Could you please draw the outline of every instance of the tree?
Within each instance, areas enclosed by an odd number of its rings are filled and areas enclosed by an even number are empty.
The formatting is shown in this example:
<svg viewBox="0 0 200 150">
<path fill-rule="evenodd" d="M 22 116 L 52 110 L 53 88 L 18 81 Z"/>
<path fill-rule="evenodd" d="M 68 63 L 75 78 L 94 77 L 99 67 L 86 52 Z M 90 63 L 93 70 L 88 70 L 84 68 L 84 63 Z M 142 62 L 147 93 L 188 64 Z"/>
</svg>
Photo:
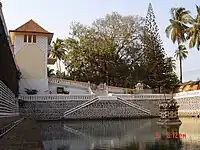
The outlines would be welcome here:
<svg viewBox="0 0 200 150">
<path fill-rule="evenodd" d="M 193 20 L 191 16 L 190 15 L 190 11 L 184 8 L 180 7 L 176 8 L 172 8 L 171 10 L 171 14 L 172 18 L 168 21 L 170 21 L 170 25 L 168 26 L 167 27 L 165 31 L 166 33 L 166 37 L 167 35 L 168 39 L 171 34 L 171 39 L 173 43 L 177 42 L 178 44 L 178 45 L 186 41 L 185 33 L 188 28 L 189 27 L 185 24 L 192 23 L 193 21 Z"/>
<path fill-rule="evenodd" d="M 146 76 L 143 82 L 147 85 L 154 89 L 158 89 L 159 94 L 160 93 L 162 88 L 166 88 L 165 84 L 166 80 L 170 77 L 173 79 L 177 78 L 175 77 L 177 76 L 173 73 L 173 69 L 172 62 L 171 58 L 166 58 L 164 50 L 160 36 L 158 31 L 158 27 L 155 21 L 155 17 L 151 3 L 149 5 L 147 14 L 144 28 L 143 43 L 143 56 L 142 65 L 144 68 Z M 171 80 L 174 81 L 169 83 L 171 84 L 176 84 L 177 80 Z M 168 84 L 167 87 L 169 87 Z"/>
<path fill-rule="evenodd" d="M 169 68 L 167 68 L 171 71 L 169 72 L 173 72 L 176 68 L 176 61 L 172 58 L 174 57 L 167 57 L 165 61 L 166 61 L 166 63 Z"/>
<path fill-rule="evenodd" d="M 71 36 L 66 39 L 65 40 L 66 49 L 69 49 L 68 53 L 65 58 L 68 62 L 67 70 L 74 79 L 84 81 L 89 81 L 97 83 L 104 82 L 110 85 L 121 86 L 125 86 L 125 82 L 129 81 L 130 84 L 126 86 L 132 86 L 135 84 L 130 81 L 137 82 L 135 76 L 134 76 L 136 71 L 134 67 L 139 62 L 140 54 L 140 39 L 142 28 L 143 22 L 143 18 L 136 16 L 122 16 L 115 12 L 100 19 L 95 20 L 90 26 L 85 26 L 79 23 L 73 23 L 71 27 L 72 31 Z"/>
<path fill-rule="evenodd" d="M 194 20 L 193 19 L 193 23 L 192 27 L 189 27 L 187 31 L 188 36 L 187 39 L 189 39 L 189 48 L 193 48 L 196 44 L 196 46 L 199 51 L 200 47 L 200 6 L 198 6 L 196 5 L 197 14 Z"/>
<path fill-rule="evenodd" d="M 178 49 L 181 48 L 183 48 L 184 47 L 179 45 L 183 45 L 186 40 L 186 36 L 185 34 L 189 27 L 186 25 L 189 23 L 191 24 L 193 21 L 192 17 L 190 15 L 190 11 L 184 8 L 180 7 L 176 8 L 172 8 L 171 11 L 172 19 L 170 19 L 170 25 L 166 28 L 165 33 L 166 31 L 166 35 L 169 39 L 169 35 L 171 34 L 171 39 L 173 43 L 177 42 L 178 44 Z M 182 62 L 181 57 L 182 59 L 181 55 L 179 58 L 180 64 L 180 81 L 182 84 Z M 180 54 L 179 52 L 176 54 Z"/>
<path fill-rule="evenodd" d="M 48 77 L 51 77 L 55 75 L 54 73 L 54 69 L 49 69 L 51 68 L 47 67 L 47 73 Z"/>
<path fill-rule="evenodd" d="M 61 72 L 58 70 L 57 69 L 55 76 L 59 78 L 66 79 L 67 77 L 65 73 L 66 72 Z"/>
<path fill-rule="evenodd" d="M 180 69 L 180 80 L 182 83 L 182 75 L 183 77 L 182 72 L 183 72 L 182 69 L 182 63 L 183 59 L 186 59 L 188 54 L 188 52 L 185 46 L 183 45 L 179 45 L 177 50 L 175 52 L 175 56 L 178 60 L 179 58 L 179 63 L 180 67 L 179 65 Z"/>
<path fill-rule="evenodd" d="M 61 65 L 60 63 L 64 56 L 65 52 L 64 47 L 64 43 L 62 39 L 58 39 L 58 37 L 55 42 L 54 40 L 51 47 L 50 56 L 50 57 L 58 59 L 57 60 L 57 68 L 61 73 Z"/>
</svg>

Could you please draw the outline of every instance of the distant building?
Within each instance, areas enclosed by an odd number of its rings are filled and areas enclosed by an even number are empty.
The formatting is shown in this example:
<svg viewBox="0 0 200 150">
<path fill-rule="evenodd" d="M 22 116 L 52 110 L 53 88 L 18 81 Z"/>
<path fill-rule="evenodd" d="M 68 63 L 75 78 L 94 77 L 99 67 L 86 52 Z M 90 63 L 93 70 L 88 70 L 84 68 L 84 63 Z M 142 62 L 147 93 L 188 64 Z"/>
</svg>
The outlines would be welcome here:
<svg viewBox="0 0 200 150">
<path fill-rule="evenodd" d="M 48 59 L 48 53 L 50 49 L 50 45 L 53 35 L 53 33 L 49 32 L 43 28 L 34 21 L 30 20 L 16 29 L 14 30 L 10 30 L 11 43 L 14 50 L 14 54 L 16 59 L 16 62 L 22 74 L 22 78 L 20 79 L 19 86 L 20 90 L 19 88 L 20 93 L 24 93 L 25 92 L 25 88 L 30 89 L 34 89 L 38 90 L 38 93 L 45 93 L 48 89 L 47 63 L 53 64 L 55 63 L 55 59 Z"/>
<path fill-rule="evenodd" d="M 175 87 L 175 91 L 176 93 L 181 92 L 185 92 L 197 90 L 200 90 L 200 80 L 198 81 L 190 81 L 180 84 Z"/>
</svg>

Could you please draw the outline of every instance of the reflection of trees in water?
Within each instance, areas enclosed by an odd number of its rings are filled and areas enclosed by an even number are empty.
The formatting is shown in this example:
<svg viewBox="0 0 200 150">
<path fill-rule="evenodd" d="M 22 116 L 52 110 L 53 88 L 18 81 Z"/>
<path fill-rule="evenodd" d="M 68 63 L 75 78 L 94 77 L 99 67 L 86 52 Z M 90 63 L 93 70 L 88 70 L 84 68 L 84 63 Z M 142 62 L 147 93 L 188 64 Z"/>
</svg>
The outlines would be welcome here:
<svg viewBox="0 0 200 150">
<path fill-rule="evenodd" d="M 183 146 L 183 145 L 180 139 L 167 139 L 162 142 L 159 140 L 160 141 L 155 141 L 155 143 L 146 143 L 134 142 L 129 145 L 125 147 L 120 149 L 115 149 L 118 150 L 181 150 Z M 96 149 L 94 150 L 99 150 L 97 149 Z"/>
<path fill-rule="evenodd" d="M 138 142 L 133 141 L 135 142 L 132 143 L 128 146 L 121 148 L 112 148 L 112 150 L 141 150 L 140 147 L 140 143 Z M 106 150 L 102 148 L 93 148 L 95 149 L 91 149 L 94 150 Z M 143 144 L 143 143 L 142 142 L 142 144 Z"/>
<path fill-rule="evenodd" d="M 178 137 L 174 138 L 176 137 L 169 136 L 169 135 L 177 133 L 178 136 L 179 134 L 179 127 L 181 126 L 177 125 L 179 126 L 169 126 L 161 127 L 162 129 L 161 135 L 159 139 L 156 139 L 155 143 L 153 144 L 147 144 L 146 146 L 146 150 L 181 150 L 183 146 L 183 144 L 180 138 Z"/>
<path fill-rule="evenodd" d="M 124 150 L 140 150 L 140 146 L 139 143 L 133 142 L 133 143 L 126 147 Z"/>
<path fill-rule="evenodd" d="M 168 134 L 176 132 L 179 133 L 179 126 L 175 126 L 171 127 L 168 127 L 162 128 L 162 132 L 160 137 L 158 138 L 160 139 L 156 139 L 154 143 L 147 143 L 133 141 L 135 142 L 133 142 L 129 145 L 121 149 L 116 149 L 119 150 L 181 150 L 183 147 L 183 143 L 180 138 L 168 138 Z"/>
<path fill-rule="evenodd" d="M 69 146 L 60 146 L 62 147 L 58 147 L 57 150 L 70 150 Z"/>
<path fill-rule="evenodd" d="M 157 141 L 153 144 L 147 144 L 146 146 L 146 150 L 181 150 L 183 147 L 182 141 L 179 139 L 167 139 L 163 141 L 160 141 L 162 140 Z"/>
</svg>

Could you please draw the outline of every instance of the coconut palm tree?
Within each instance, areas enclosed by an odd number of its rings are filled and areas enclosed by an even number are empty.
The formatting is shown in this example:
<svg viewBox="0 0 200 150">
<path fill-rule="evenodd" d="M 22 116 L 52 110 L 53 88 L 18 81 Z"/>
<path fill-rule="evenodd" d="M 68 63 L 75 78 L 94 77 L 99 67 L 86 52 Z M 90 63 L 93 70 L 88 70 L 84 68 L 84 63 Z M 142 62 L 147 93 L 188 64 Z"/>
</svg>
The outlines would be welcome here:
<svg viewBox="0 0 200 150">
<path fill-rule="evenodd" d="M 171 11 L 172 18 L 168 21 L 170 21 L 170 25 L 168 26 L 167 27 L 165 31 L 166 33 L 166 37 L 167 35 L 168 39 L 171 34 L 171 39 L 173 43 L 178 43 L 178 50 L 177 52 L 176 50 L 176 54 L 182 54 L 180 53 L 184 50 L 178 51 L 184 47 L 183 46 L 182 44 L 186 41 L 186 34 L 185 34 L 189 27 L 188 28 L 187 24 L 191 24 L 193 22 L 193 18 L 190 15 L 190 11 L 182 7 L 177 7 L 179 8 L 172 8 Z M 182 59 L 185 57 L 181 56 L 179 58 L 178 56 L 180 63 L 180 81 L 182 84 Z M 182 46 L 180 46 L 181 44 Z M 185 50 L 183 51 L 185 52 Z M 185 54 L 187 53 L 183 53 Z"/>
<path fill-rule="evenodd" d="M 192 26 L 189 28 L 187 34 L 188 32 L 188 36 L 187 39 L 189 39 L 189 48 L 193 48 L 196 44 L 197 49 L 200 50 L 200 6 L 198 6 L 196 5 L 197 14 L 195 19 L 192 21 L 194 21 Z"/>
<path fill-rule="evenodd" d="M 61 65 L 60 63 L 62 59 L 65 54 L 64 45 L 64 43 L 62 39 L 58 39 L 57 37 L 56 41 L 53 41 L 51 48 L 50 57 L 55 58 L 58 60 L 57 63 L 57 68 L 61 73 Z"/>
<path fill-rule="evenodd" d="M 187 58 L 187 56 L 188 52 L 185 46 L 183 45 L 179 45 L 178 49 L 175 51 L 175 57 L 179 60 L 180 70 L 180 81 L 182 84 L 182 61 Z"/>
<path fill-rule="evenodd" d="M 171 11 L 172 18 L 168 21 L 170 21 L 170 25 L 168 26 L 167 27 L 165 31 L 166 33 L 166 37 L 167 35 L 168 39 L 171 34 L 171 39 L 173 43 L 177 42 L 179 46 L 182 42 L 186 42 L 185 33 L 188 28 L 189 27 L 185 24 L 192 23 L 193 21 L 193 20 L 191 16 L 190 15 L 190 11 L 185 9 L 185 8 L 180 7 L 178 8 L 172 8 Z"/>
</svg>

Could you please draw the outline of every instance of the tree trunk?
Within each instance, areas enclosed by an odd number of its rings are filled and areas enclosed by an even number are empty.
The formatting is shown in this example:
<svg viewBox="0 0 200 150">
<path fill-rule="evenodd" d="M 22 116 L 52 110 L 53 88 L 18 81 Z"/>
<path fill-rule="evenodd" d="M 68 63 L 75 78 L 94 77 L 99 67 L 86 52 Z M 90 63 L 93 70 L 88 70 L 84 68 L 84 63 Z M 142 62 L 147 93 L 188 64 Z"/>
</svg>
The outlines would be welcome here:
<svg viewBox="0 0 200 150">
<path fill-rule="evenodd" d="M 182 58 L 179 56 L 180 69 L 180 81 L 182 84 Z"/>
<path fill-rule="evenodd" d="M 158 89 L 159 95 L 161 92 L 161 86 L 159 84 Z"/>
<path fill-rule="evenodd" d="M 59 60 L 57 58 L 56 65 L 58 72 L 59 70 L 59 66 L 58 62 Z"/>
<path fill-rule="evenodd" d="M 61 62 L 60 64 L 61 60 L 59 60 L 59 70 L 61 73 Z"/>
<path fill-rule="evenodd" d="M 62 74 L 61 73 L 61 65 L 60 61 L 62 60 L 59 60 L 59 67 L 60 77 L 60 79 Z"/>
</svg>

